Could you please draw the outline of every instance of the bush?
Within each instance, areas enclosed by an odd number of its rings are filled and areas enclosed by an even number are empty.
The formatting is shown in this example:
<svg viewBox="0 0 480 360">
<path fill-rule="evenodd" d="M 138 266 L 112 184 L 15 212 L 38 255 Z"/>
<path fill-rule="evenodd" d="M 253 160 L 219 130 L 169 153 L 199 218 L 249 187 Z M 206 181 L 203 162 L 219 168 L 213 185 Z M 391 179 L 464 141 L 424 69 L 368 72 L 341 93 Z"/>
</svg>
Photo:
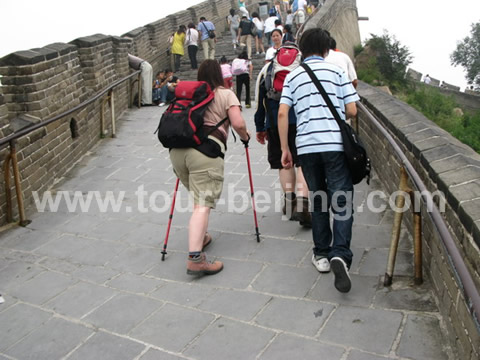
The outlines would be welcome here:
<svg viewBox="0 0 480 360">
<path fill-rule="evenodd" d="M 480 152 L 480 111 L 473 115 L 467 113 L 462 116 L 455 115 L 453 110 L 458 107 L 457 103 L 452 96 L 446 96 L 441 93 L 437 89 L 420 84 L 418 84 L 415 88 L 407 93 L 404 100 L 410 105 L 420 111 L 428 118 L 462 142 L 467 145 L 473 148 L 476 152 Z"/>
<path fill-rule="evenodd" d="M 367 40 L 364 49 L 368 48 L 371 53 L 366 56 L 374 59 L 375 63 L 368 61 L 363 63 L 358 70 L 358 78 L 369 83 L 373 83 L 371 79 L 375 74 L 376 80 L 382 85 L 386 85 L 390 87 L 392 91 L 398 90 L 407 85 L 407 81 L 405 77 L 406 68 L 411 62 L 412 57 L 407 47 L 401 45 L 394 36 L 390 36 L 387 31 L 381 36 L 377 36 L 371 33 L 371 38 Z"/>
</svg>

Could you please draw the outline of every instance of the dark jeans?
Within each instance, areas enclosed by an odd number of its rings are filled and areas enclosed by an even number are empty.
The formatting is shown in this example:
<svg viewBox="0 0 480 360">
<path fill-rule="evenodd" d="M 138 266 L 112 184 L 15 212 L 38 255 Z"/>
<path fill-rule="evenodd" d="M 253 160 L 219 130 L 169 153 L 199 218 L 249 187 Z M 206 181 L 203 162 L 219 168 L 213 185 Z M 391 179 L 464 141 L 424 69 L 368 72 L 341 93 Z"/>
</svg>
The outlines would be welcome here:
<svg viewBox="0 0 480 360">
<path fill-rule="evenodd" d="M 250 79 L 249 74 L 242 74 L 236 76 L 236 90 L 237 96 L 240 102 L 241 102 L 241 98 L 242 88 L 243 84 L 245 84 L 246 90 L 246 98 L 245 102 L 246 106 L 251 104 L 250 95 Z"/>
<path fill-rule="evenodd" d="M 198 67 L 196 55 L 198 50 L 198 46 L 193 45 L 189 45 L 188 48 L 188 53 L 190 60 L 192 69 L 197 69 Z"/>
<path fill-rule="evenodd" d="M 346 163 L 344 153 L 332 151 L 299 155 L 299 161 L 310 192 L 310 198 L 313 202 L 312 225 L 312 232 L 314 244 L 314 255 L 327 256 L 329 260 L 333 257 L 341 257 L 350 268 L 353 255 L 350 248 L 353 220 L 353 187 L 350 173 Z M 333 213 L 333 245 L 332 242 L 332 231 L 330 227 L 330 207 Z"/>
</svg>

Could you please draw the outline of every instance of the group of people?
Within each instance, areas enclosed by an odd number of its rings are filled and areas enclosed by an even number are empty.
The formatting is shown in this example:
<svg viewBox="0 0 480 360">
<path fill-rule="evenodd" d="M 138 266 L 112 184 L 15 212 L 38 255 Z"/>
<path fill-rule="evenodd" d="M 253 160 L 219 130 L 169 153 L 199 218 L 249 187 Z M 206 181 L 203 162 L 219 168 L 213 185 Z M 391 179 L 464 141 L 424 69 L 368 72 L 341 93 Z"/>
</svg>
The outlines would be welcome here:
<svg viewBox="0 0 480 360">
<path fill-rule="evenodd" d="M 191 69 L 198 69 L 197 54 L 199 45 L 202 44 L 205 59 L 213 59 L 215 55 L 216 38 L 215 25 L 204 17 L 201 17 L 196 27 L 193 22 L 189 23 L 187 27 L 184 25 L 180 25 L 177 31 L 172 34 L 169 39 L 170 47 L 170 57 L 171 67 L 177 73 L 180 69 L 181 58 L 185 55 L 184 50 L 186 45 L 190 61 Z"/>
<path fill-rule="evenodd" d="M 174 98 L 175 87 L 179 84 L 180 80 L 174 73 L 171 69 L 167 69 L 157 73 L 156 78 L 153 82 L 152 87 L 152 97 L 153 103 L 157 104 L 161 107 L 165 105 Z"/>
<path fill-rule="evenodd" d="M 230 9 L 230 15 L 226 18 L 231 32 L 233 48 L 235 49 L 239 46 L 246 48 L 249 59 L 251 59 L 252 53 L 252 42 L 254 39 L 256 55 L 261 55 L 265 54 L 264 37 L 269 47 L 274 45 L 272 37 L 273 32 L 276 28 L 280 31 L 280 35 L 283 42 L 290 41 L 294 41 L 293 30 L 293 16 L 290 10 L 286 10 L 290 13 L 287 17 L 287 23 L 283 24 L 281 14 L 275 8 L 271 8 L 269 12 L 269 16 L 264 22 L 257 12 L 253 12 L 251 17 L 246 12 L 241 12 L 241 17 L 236 13 L 234 9 Z"/>
<path fill-rule="evenodd" d="M 280 99 L 273 100 L 259 94 L 258 108 L 255 114 L 256 140 L 261 144 L 268 144 L 268 161 L 272 169 L 278 169 L 280 181 L 284 192 L 283 213 L 300 224 L 312 228 L 313 246 L 312 263 L 319 272 L 334 272 L 334 286 L 341 292 L 348 292 L 352 288 L 349 273 L 353 255 L 350 249 L 353 219 L 353 187 L 350 173 L 343 152 L 343 142 L 335 119 L 303 66 L 308 65 L 323 86 L 342 119 L 346 120 L 356 115 L 356 102 L 359 98 L 356 92 L 356 77 L 340 65 L 348 62 L 336 48 L 335 42 L 327 31 L 316 28 L 304 32 L 299 42 L 299 48 L 304 58 L 302 66 L 298 66 L 286 76 Z M 210 212 L 221 195 L 224 176 L 224 157 L 210 158 L 193 148 L 185 149 L 172 149 L 170 155 L 174 171 L 186 188 L 193 193 L 194 207 L 189 226 L 189 252 L 187 262 L 187 273 L 194 275 L 209 275 L 217 273 L 224 268 L 221 261 L 209 262 L 203 249 L 212 242 L 212 237 L 207 231 Z M 207 81 L 215 92 L 215 98 L 205 114 L 205 128 L 209 129 L 228 116 L 229 120 L 210 135 L 225 151 L 230 124 L 239 135 L 241 140 L 248 146 L 250 135 L 241 111 L 240 97 L 242 80 L 237 78 L 237 97 L 232 90 L 233 69 L 225 57 L 219 62 L 209 59 L 201 63 L 198 73 L 198 80 Z M 247 64 L 245 77 L 251 79 L 251 69 L 247 52 L 243 51 L 239 58 Z M 276 45 L 281 44 L 281 32 L 272 30 L 272 37 Z M 333 214 L 333 226 L 330 225 L 330 209 Z"/>
</svg>

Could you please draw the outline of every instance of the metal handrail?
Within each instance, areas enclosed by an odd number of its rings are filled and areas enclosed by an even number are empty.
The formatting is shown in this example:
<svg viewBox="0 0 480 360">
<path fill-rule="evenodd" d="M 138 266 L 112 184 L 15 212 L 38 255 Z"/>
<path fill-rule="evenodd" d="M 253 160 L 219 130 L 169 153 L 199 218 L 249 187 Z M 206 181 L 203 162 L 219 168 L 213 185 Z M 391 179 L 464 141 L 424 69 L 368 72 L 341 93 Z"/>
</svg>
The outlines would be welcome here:
<svg viewBox="0 0 480 360">
<path fill-rule="evenodd" d="M 71 114 L 77 111 L 82 109 L 98 99 L 120 84 L 139 74 L 140 74 L 141 70 L 138 70 L 125 77 L 114 82 L 91 98 L 70 109 L 47 120 L 38 123 L 11 134 L 1 139 L 0 140 L 0 149 L 9 143 L 34 131 L 47 125 Z"/>
<path fill-rule="evenodd" d="M 0 139 L 0 149 L 9 145 L 11 150 L 7 155 L 4 162 L 4 175 L 6 196 L 7 208 L 7 222 L 13 221 L 10 183 L 10 165 L 12 166 L 20 220 L 19 223 L 22 226 L 26 226 L 30 221 L 26 219 L 23 200 L 23 196 L 18 165 L 16 145 L 16 140 L 36 130 L 65 117 L 73 113 L 82 109 L 107 94 L 111 109 L 112 125 L 112 137 L 115 137 L 115 125 L 114 92 L 114 88 L 133 77 L 137 75 L 139 86 L 139 103 L 141 95 L 140 92 L 141 81 L 140 76 L 141 70 L 138 70 L 125 77 L 114 82 L 92 97 L 69 110 L 63 112 L 49 119 L 25 128 Z M 101 136 L 104 137 L 104 109 L 105 101 L 102 101 L 101 127 L 102 131 Z"/>
<path fill-rule="evenodd" d="M 463 289 L 466 302 L 469 309 L 477 324 L 480 322 L 480 295 L 476 286 L 459 250 L 458 249 L 436 205 L 434 205 L 429 213 L 444 245 L 446 248 L 451 262 L 460 282 L 460 285 Z M 396 154 L 400 159 L 414 184 L 420 192 L 427 204 L 434 204 L 433 199 L 427 189 L 421 178 L 399 146 L 391 135 L 370 112 L 363 103 L 357 102 L 359 108 L 365 113 L 368 118 L 384 136 L 393 148 Z"/>
</svg>

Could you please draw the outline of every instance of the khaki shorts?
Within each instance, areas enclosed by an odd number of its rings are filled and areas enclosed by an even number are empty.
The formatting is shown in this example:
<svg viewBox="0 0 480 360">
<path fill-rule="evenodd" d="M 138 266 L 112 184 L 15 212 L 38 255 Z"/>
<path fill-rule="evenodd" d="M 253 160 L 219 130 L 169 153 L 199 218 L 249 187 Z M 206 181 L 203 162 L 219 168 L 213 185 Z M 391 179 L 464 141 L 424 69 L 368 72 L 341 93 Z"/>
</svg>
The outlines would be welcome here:
<svg viewBox="0 0 480 360">
<path fill-rule="evenodd" d="M 296 17 L 296 24 L 299 25 L 304 23 L 305 21 L 305 12 L 300 10 L 300 11 L 297 12 Z"/>
<path fill-rule="evenodd" d="M 191 148 L 181 149 L 177 148 L 170 151 L 170 157 L 174 172 L 182 183 L 193 196 L 195 205 L 204 206 L 214 208 L 217 201 L 220 197 L 223 189 L 224 173 L 224 161 L 221 157 L 213 158 L 208 157 L 195 149 Z M 220 144 L 223 152 L 225 152 L 225 146 L 219 140 L 213 139 Z"/>
</svg>

